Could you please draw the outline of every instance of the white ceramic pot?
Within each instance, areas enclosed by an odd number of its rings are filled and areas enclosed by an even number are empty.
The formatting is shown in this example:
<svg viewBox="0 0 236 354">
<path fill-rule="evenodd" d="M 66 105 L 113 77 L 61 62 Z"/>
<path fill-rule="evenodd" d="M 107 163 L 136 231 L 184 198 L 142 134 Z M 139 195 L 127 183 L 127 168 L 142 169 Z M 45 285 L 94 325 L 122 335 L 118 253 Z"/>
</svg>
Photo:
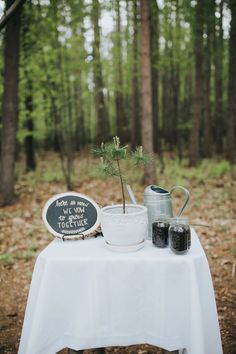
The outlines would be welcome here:
<svg viewBox="0 0 236 354">
<path fill-rule="evenodd" d="M 101 226 L 104 237 L 107 244 L 115 246 L 129 246 L 138 245 L 145 242 L 143 241 L 147 238 L 148 230 L 148 225 L 147 208 L 142 205 L 130 204 L 126 204 L 126 213 L 123 213 L 123 209 L 122 204 L 107 206 L 101 209 Z"/>
</svg>

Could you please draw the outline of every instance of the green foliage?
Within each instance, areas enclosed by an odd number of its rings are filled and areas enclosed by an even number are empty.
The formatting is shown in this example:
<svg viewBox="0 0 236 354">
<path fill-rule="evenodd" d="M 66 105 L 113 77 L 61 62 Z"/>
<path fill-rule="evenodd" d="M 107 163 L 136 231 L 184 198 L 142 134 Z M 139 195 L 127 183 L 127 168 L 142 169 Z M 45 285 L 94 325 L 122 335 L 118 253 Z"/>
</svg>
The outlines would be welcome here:
<svg viewBox="0 0 236 354">
<path fill-rule="evenodd" d="M 121 176 L 121 172 L 117 169 L 119 168 L 115 168 L 115 166 L 110 163 L 106 162 L 103 161 L 99 168 L 101 173 L 100 175 L 103 176 L 108 176 L 117 177 Z"/>
<path fill-rule="evenodd" d="M 0 263 L 2 263 L 4 265 L 14 265 L 14 263 L 18 260 L 23 260 L 28 261 L 33 257 L 35 257 L 35 252 L 36 254 L 37 248 L 34 246 L 32 246 L 21 252 L 13 253 L 7 252 L 0 255 Z"/>
<path fill-rule="evenodd" d="M 26 137 L 32 136 L 35 141 L 35 148 L 55 149 L 55 138 L 58 133 L 63 152 L 67 150 L 70 141 L 73 148 L 79 150 L 87 144 L 92 144 L 96 141 L 97 129 L 96 107 L 94 96 L 96 84 L 95 80 L 92 25 L 93 1 L 85 2 L 81 0 L 68 0 L 64 1 L 29 1 L 24 4 L 22 16 L 19 94 L 19 120 L 17 138 L 19 143 L 23 145 Z M 151 34 L 158 45 L 152 58 L 152 68 L 158 69 L 158 102 L 156 114 L 158 118 L 160 140 L 163 147 L 170 149 L 169 140 L 177 123 L 178 135 L 178 143 L 182 142 L 183 153 L 188 148 L 193 108 L 194 67 L 193 38 L 196 1 L 167 1 L 161 2 L 151 1 L 151 16 L 156 22 L 156 30 Z M 101 0 L 99 4 L 101 29 L 100 33 L 101 79 L 110 128 L 110 137 L 117 131 L 117 114 L 119 107 L 116 101 L 117 92 L 122 95 L 124 113 L 129 134 L 132 125 L 131 120 L 134 105 L 136 103 L 140 114 L 140 102 L 133 102 L 134 78 L 136 78 L 139 94 L 140 90 L 140 14 L 134 15 L 134 1 L 119 2 L 121 26 L 118 26 L 118 1 Z M 204 179 L 206 174 L 220 177 L 230 169 L 226 161 L 218 166 L 206 166 L 197 170 L 186 170 L 186 178 Z M 222 69 L 223 113 L 226 112 L 228 72 L 228 38 L 225 32 L 222 45 Z M 119 177 L 120 173 L 117 166 L 105 163 L 100 167 L 100 174 Z M 214 65 L 211 65 L 211 110 L 215 112 L 215 74 Z M 45 181 L 60 181 L 64 178 L 58 168 L 56 172 L 47 171 L 43 174 Z M 2 34 L 0 38 L 0 74 L 4 73 L 4 43 Z M 30 114 L 34 125 L 33 132 L 29 132 L 26 122 Z M 26 107 L 27 98 L 31 94 L 33 105 L 32 112 Z M 124 146 L 114 152 L 123 161 Z M 107 15 L 113 22 L 111 28 L 103 25 Z M 216 18 L 216 40 L 219 40 L 219 28 L 220 18 Z M 141 162 L 139 152 L 133 156 L 134 165 Z M 0 104 L 2 99 L 3 87 L 1 79 L 0 86 Z M 215 62 L 215 48 L 211 56 L 211 64 Z M 224 5 L 225 14 L 229 10 L 227 1 Z M 207 36 L 203 37 L 203 45 L 207 46 Z M 134 43 L 137 43 L 137 56 L 134 52 Z M 219 14 L 219 3 L 217 3 L 215 12 Z M 222 124 L 225 129 L 225 120 L 222 113 Z M 177 178 L 183 181 L 184 177 L 177 174 Z M 209 18 L 205 17 L 205 28 Z M 205 10 L 210 5 L 206 1 Z M 174 169 L 167 167 L 172 174 Z M 155 13 L 156 4 L 159 7 Z M 214 38 L 213 32 L 209 37 Z"/>
<path fill-rule="evenodd" d="M 217 161 L 213 159 L 205 159 L 196 167 L 188 167 L 188 159 L 183 159 L 181 163 L 176 159 L 165 158 L 165 170 L 164 174 L 163 179 L 167 185 L 171 185 L 178 184 L 187 186 L 191 183 L 201 184 L 202 183 L 206 183 L 207 180 L 211 179 L 220 178 L 231 171 L 230 164 L 225 160 Z"/>
<path fill-rule="evenodd" d="M 34 247 L 30 247 L 30 248 L 17 255 L 17 259 L 22 259 L 26 261 L 28 261 L 32 258 L 35 257 L 35 254 L 37 250 L 38 249 Z"/>
<path fill-rule="evenodd" d="M 230 165 L 227 161 L 223 160 L 219 162 L 213 161 L 208 159 L 204 159 L 206 160 L 203 160 L 199 167 L 189 169 L 189 175 L 188 173 L 189 178 L 198 178 L 199 180 L 203 180 L 203 181 L 208 178 L 217 178 L 221 177 L 226 173 L 230 171 Z"/>
<path fill-rule="evenodd" d="M 143 149 L 142 146 L 138 146 L 132 154 L 131 157 L 132 161 L 136 167 L 137 166 L 144 165 L 150 162 L 152 158 L 151 155 L 150 155 L 143 153 Z"/>
<path fill-rule="evenodd" d="M 226 174 L 226 173 L 230 171 L 231 167 L 229 162 L 225 160 L 223 160 L 213 165 L 212 166 L 211 173 L 213 177 L 221 177 Z"/>
<path fill-rule="evenodd" d="M 5 253 L 0 255 L 0 262 L 6 265 L 13 265 L 14 263 L 14 258 L 12 254 L 7 252 Z"/>
<path fill-rule="evenodd" d="M 121 145 L 119 137 L 115 136 L 112 143 L 102 143 L 100 148 L 94 149 L 95 156 L 100 157 L 101 161 L 101 166 L 99 170 L 103 172 L 104 176 L 119 177 L 120 179 L 122 196 L 123 204 L 123 212 L 125 212 L 125 203 L 124 188 L 123 183 L 124 185 L 126 179 L 124 173 L 122 168 L 121 170 L 120 162 L 123 160 L 131 159 L 135 166 L 141 165 L 147 163 L 149 160 L 149 156 L 143 153 L 142 146 L 136 147 L 136 150 L 133 152 L 128 151 L 128 145 Z"/>
<path fill-rule="evenodd" d="M 104 175 L 112 176 L 113 177 L 118 176 L 122 176 L 121 169 L 120 171 L 119 165 L 119 161 L 123 159 L 123 160 L 126 159 L 127 155 L 127 145 L 123 146 L 120 146 L 120 141 L 118 137 L 114 137 L 112 143 L 102 143 L 100 147 L 95 149 L 94 148 L 94 152 L 95 156 L 100 157 L 102 169 L 104 173 Z"/>
<path fill-rule="evenodd" d="M 125 146 L 120 145 L 120 140 L 117 136 L 113 138 L 113 143 L 105 143 L 107 144 L 102 143 L 100 148 L 94 149 L 95 156 L 100 157 L 102 169 L 105 175 L 109 176 L 116 177 L 122 176 L 124 180 L 124 176 L 121 170 L 119 165 L 121 160 L 125 160 L 130 159 L 135 166 L 143 165 L 150 161 L 149 155 L 143 153 L 142 146 L 136 147 L 135 151 L 128 151 L 128 145 L 123 145 Z"/>
<path fill-rule="evenodd" d="M 45 171 L 43 175 L 43 181 L 48 182 L 56 182 L 63 181 L 64 179 L 64 178 L 63 174 L 61 170 L 57 170 L 52 169 Z"/>
</svg>

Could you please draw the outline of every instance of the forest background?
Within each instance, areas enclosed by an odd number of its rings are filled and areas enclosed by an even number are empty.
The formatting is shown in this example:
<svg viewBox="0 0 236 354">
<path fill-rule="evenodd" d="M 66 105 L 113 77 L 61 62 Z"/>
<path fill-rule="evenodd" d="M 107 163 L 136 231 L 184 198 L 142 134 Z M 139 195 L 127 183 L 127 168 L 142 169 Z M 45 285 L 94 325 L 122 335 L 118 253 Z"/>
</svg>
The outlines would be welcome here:
<svg viewBox="0 0 236 354">
<path fill-rule="evenodd" d="M 0 1 L 0 10 L 3 16 L 0 22 L 0 107 L 0 200 L 1 254 L 0 259 L 3 302 L 1 320 L 3 328 L 0 352 L 14 353 L 18 346 L 25 304 L 35 257 L 51 239 L 43 230 L 40 219 L 41 210 L 47 199 L 54 194 L 71 189 L 90 195 L 102 205 L 120 201 L 117 185 L 110 180 L 103 180 L 95 168 L 96 163 L 91 152 L 91 148 L 118 135 L 122 143 L 128 143 L 132 149 L 141 143 L 146 151 L 154 156 L 151 163 L 136 174 L 126 165 L 129 179 L 141 203 L 144 185 L 156 182 L 169 188 L 174 184 L 184 184 L 192 193 L 192 203 L 187 213 L 196 221 L 204 219 L 211 228 L 198 230 L 212 270 L 225 353 L 235 353 L 236 344 L 233 335 L 235 327 L 235 264 L 236 248 L 233 240 L 236 235 L 235 163 L 236 103 L 236 0 L 14 0 Z M 155 349 L 141 349 L 149 353 Z M 181 202 L 177 194 L 177 206 Z M 15 10 L 10 13 L 13 5 Z"/>
<path fill-rule="evenodd" d="M 14 163 L 21 151 L 26 153 L 26 170 L 35 170 L 37 163 L 36 154 L 43 151 L 54 151 L 59 153 L 67 187 L 72 189 L 73 160 L 76 153 L 91 145 L 107 141 L 117 134 L 123 143 L 130 142 L 132 147 L 142 144 L 146 152 L 159 154 L 164 169 L 163 152 L 174 151 L 180 161 L 187 156 L 190 166 L 196 166 L 202 158 L 217 156 L 234 164 L 235 147 L 236 57 L 235 51 L 236 35 L 235 0 L 223 1 L 153 0 L 141 2 L 137 1 L 94 1 L 72 0 L 64 1 L 32 0 L 17 8 L 13 18 L 1 34 L 0 49 L 2 53 L 0 67 L 4 77 L 0 84 L 0 94 L 2 102 L 1 131 L 1 184 L 0 201 L 2 205 L 11 203 L 14 197 Z M 154 171 L 145 171 L 146 183 L 155 180 Z M 15 1 L 7 0 L 6 9 Z M 26 1 L 18 0 L 19 4 Z"/>
</svg>

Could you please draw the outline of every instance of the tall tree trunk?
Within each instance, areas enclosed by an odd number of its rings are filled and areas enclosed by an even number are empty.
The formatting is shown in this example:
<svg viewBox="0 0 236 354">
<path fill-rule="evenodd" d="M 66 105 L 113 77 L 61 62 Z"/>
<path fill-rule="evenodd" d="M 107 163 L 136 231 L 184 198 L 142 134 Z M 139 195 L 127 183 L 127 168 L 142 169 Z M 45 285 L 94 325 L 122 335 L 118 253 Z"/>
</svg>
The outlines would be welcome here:
<svg viewBox="0 0 236 354">
<path fill-rule="evenodd" d="M 126 129 L 125 134 L 126 132 L 126 138 L 127 142 L 132 142 L 132 136 L 131 132 L 132 124 L 132 90 L 133 70 L 132 72 L 133 64 L 133 33 L 130 32 L 135 29 L 132 28 L 133 22 L 133 6 L 134 8 L 133 0 L 125 0 L 126 6 L 125 5 L 126 15 L 126 23 L 125 30 L 123 30 L 123 35 L 124 41 L 123 46 L 125 46 L 123 52 L 125 52 L 125 58 L 123 58 L 124 67 L 123 72 L 123 78 L 124 90 L 123 94 L 124 106 L 125 121 Z"/>
<path fill-rule="evenodd" d="M 93 66 L 94 72 L 95 94 L 95 99 L 97 122 L 97 143 L 100 143 L 109 139 L 109 124 L 107 111 L 105 105 L 105 101 L 103 91 L 103 84 L 102 71 L 100 51 L 100 30 L 99 26 L 100 6 L 98 0 L 93 0 L 92 17 L 93 28 L 94 32 L 93 51 Z"/>
<path fill-rule="evenodd" d="M 153 136 L 154 152 L 160 152 L 161 138 L 159 133 L 158 114 L 159 105 L 158 102 L 158 88 L 159 78 L 157 64 L 158 66 L 159 54 L 159 16 L 158 11 L 159 11 L 156 0 L 152 0 L 150 4 L 151 8 L 150 30 L 151 42 L 151 67 L 152 89 L 152 110 L 153 132 Z"/>
<path fill-rule="evenodd" d="M 71 133 L 70 110 L 70 103 L 66 97 L 65 82 L 65 74 L 63 64 L 62 48 L 59 41 L 58 24 L 58 10 L 56 2 L 51 2 L 49 9 L 49 15 L 51 15 L 53 19 L 53 38 L 52 45 L 56 55 L 51 64 L 53 64 L 58 70 L 59 78 L 51 75 L 45 56 L 43 51 L 42 59 L 46 76 L 45 84 L 51 105 L 51 114 L 54 130 L 54 143 L 56 150 L 58 149 L 62 170 L 67 188 L 70 190 L 73 189 L 72 184 L 73 152 L 73 145 Z M 40 1 L 37 8 L 41 11 Z M 58 96 L 59 94 L 59 100 L 57 100 Z M 64 101 L 66 104 L 62 105 Z M 63 121 L 62 116 L 65 120 Z"/>
<path fill-rule="evenodd" d="M 169 113 L 169 94 L 168 87 L 169 75 L 168 68 L 165 64 L 165 67 L 163 71 L 162 72 L 162 115 L 162 126 L 161 133 L 164 138 L 165 145 L 168 141 L 169 134 L 168 130 L 169 124 L 168 125 Z"/>
<path fill-rule="evenodd" d="M 69 79 L 69 71 L 67 71 L 68 67 L 65 63 L 65 62 L 69 62 L 69 57 L 68 59 L 65 55 L 62 59 L 63 60 L 61 70 L 62 68 L 62 74 L 64 79 L 65 91 L 65 97 L 67 104 L 67 114 L 65 123 L 66 129 L 65 128 L 66 133 L 65 142 L 66 157 L 67 157 L 66 161 L 68 177 L 68 181 L 67 185 L 68 189 L 73 190 L 72 176 L 73 170 L 74 157 L 75 149 L 75 143 L 73 131 L 74 127 L 73 112 L 72 103 L 72 99 L 73 95 L 72 94 L 71 83 Z"/>
<path fill-rule="evenodd" d="M 14 181 L 15 177 L 14 173 L 15 163 L 16 137 L 18 114 L 18 80 L 19 58 L 20 30 L 20 23 L 21 5 L 9 20 L 6 26 L 4 41 L 5 41 L 4 62 L 4 86 L 2 122 L 1 154 L 1 172 L 0 179 L 1 177 L 0 190 L 0 205 L 6 205 L 11 204 L 14 200 Z M 12 0 L 6 0 L 6 10 L 10 7 L 14 1 Z"/>
<path fill-rule="evenodd" d="M 184 90 L 183 114 L 182 122 L 184 126 L 186 126 L 181 129 L 181 138 L 180 136 L 181 142 L 181 149 L 183 150 L 187 150 L 189 149 L 189 145 L 192 141 L 189 141 L 189 130 L 188 126 L 192 119 L 192 112 L 193 92 L 193 70 L 190 70 L 187 74 L 185 79 Z"/>
<path fill-rule="evenodd" d="M 234 164 L 235 158 L 235 129 L 236 123 L 235 125 L 236 107 L 236 49 L 235 45 L 236 41 L 236 0 L 230 0 L 229 5 L 231 12 L 231 25 L 230 29 L 229 50 L 229 67 L 228 90 L 228 104 L 227 127 L 227 156 L 230 162 Z"/>
<path fill-rule="evenodd" d="M 138 80 L 139 74 L 138 69 L 139 65 L 138 61 L 139 56 L 138 49 L 138 23 L 137 25 L 138 7 L 137 0 L 133 0 L 133 54 L 132 77 L 132 123 L 131 121 L 132 129 L 131 136 L 133 149 L 136 146 L 141 144 L 141 129 L 140 124 L 141 126 L 140 117 L 140 91 L 139 78 Z"/>
<path fill-rule="evenodd" d="M 115 93 L 116 115 L 116 128 L 117 134 L 123 142 L 127 142 L 128 136 L 128 129 L 127 125 L 125 112 L 124 108 L 123 85 L 122 59 L 122 46 L 121 29 L 120 6 L 120 0 L 115 0 L 116 8 L 116 65 L 116 88 Z"/>
<path fill-rule="evenodd" d="M 33 46 L 32 40 L 32 36 L 30 36 L 30 30 L 32 22 L 32 4 L 30 0 L 25 6 L 22 16 L 22 36 L 23 62 L 25 83 L 25 89 L 26 93 L 24 102 L 25 106 L 26 116 L 25 127 L 27 131 L 27 134 L 24 141 L 25 149 L 26 171 L 36 170 L 35 146 L 34 137 L 33 132 L 34 132 L 33 109 L 33 86 L 32 77 L 30 73 L 28 67 L 30 59 L 30 51 Z"/>
<path fill-rule="evenodd" d="M 141 66 L 142 88 L 142 144 L 145 152 L 152 154 L 154 152 L 153 145 L 153 139 L 152 116 L 152 97 L 151 70 L 151 64 L 150 41 L 150 3 L 145 0 L 141 0 Z M 155 183 L 156 177 L 155 166 L 153 161 L 145 165 L 144 176 L 144 180 L 145 184 L 150 184 Z"/>
<path fill-rule="evenodd" d="M 179 116 L 179 112 L 180 90 L 180 60 L 181 62 L 180 55 L 180 42 L 181 44 L 180 33 L 181 29 L 180 22 L 180 16 L 179 12 L 180 12 L 179 0 L 175 0 L 176 8 L 176 21 L 175 42 L 175 48 L 174 57 L 177 59 L 173 60 L 174 74 L 174 82 L 173 89 L 174 87 L 173 98 L 173 104 L 174 110 L 173 108 L 174 115 L 173 120 L 174 124 L 174 135 L 173 140 L 174 144 L 176 144 L 178 148 L 178 153 L 180 160 L 182 156 L 181 149 L 181 148 L 179 140 L 179 132 L 178 127 L 180 118 Z"/>
<path fill-rule="evenodd" d="M 58 106 L 57 99 L 55 92 L 58 94 L 60 90 L 58 81 L 58 77 L 52 76 L 50 69 L 50 64 L 53 66 L 59 67 L 58 54 L 55 60 L 50 59 L 46 60 L 47 57 L 44 51 L 41 47 L 41 57 L 43 68 L 45 73 L 45 77 L 43 83 L 45 87 L 45 94 L 48 98 L 50 103 L 50 114 L 51 122 L 46 117 L 45 122 L 46 127 L 50 125 L 52 120 L 52 132 L 50 129 L 48 130 L 49 136 L 47 133 L 45 144 L 46 146 L 53 147 L 54 152 L 59 152 L 62 156 L 62 149 L 63 139 L 60 133 L 59 128 L 61 125 L 62 120 L 61 117 L 61 113 Z M 58 51 L 58 42 L 57 21 L 57 11 L 55 1 L 48 9 L 47 17 L 52 17 L 54 25 L 52 33 L 52 44 L 54 52 L 57 53 Z M 37 10 L 42 18 L 42 9 L 39 1 L 37 4 Z M 50 62 L 53 61 L 53 63 Z"/>
<path fill-rule="evenodd" d="M 224 127 L 223 103 L 223 24 L 222 26 L 223 18 L 223 0 L 219 3 L 220 11 L 220 16 L 218 26 L 214 23 L 214 51 L 215 73 L 215 123 L 215 137 L 216 153 L 223 153 L 223 136 L 222 127 Z M 219 27 L 219 31 L 218 32 L 217 27 Z M 215 21 L 215 16 L 214 19 Z"/>
<path fill-rule="evenodd" d="M 59 78 L 59 82 L 58 82 L 52 78 L 52 84 L 54 87 L 54 92 L 58 92 L 56 91 L 59 90 L 59 96 L 61 101 L 59 104 L 54 101 L 56 103 L 55 126 L 57 138 L 59 139 L 59 152 L 62 171 L 64 176 L 66 185 L 68 190 L 73 190 L 72 179 L 73 166 L 74 152 L 74 146 L 72 138 L 72 125 L 71 108 L 70 101 L 67 89 L 67 80 L 68 76 L 65 72 L 65 63 L 64 52 L 59 39 L 59 33 L 58 29 L 59 19 L 58 2 L 52 2 L 52 14 L 54 22 L 54 43 L 53 43 L 56 55 L 56 63 L 58 70 Z M 57 123 L 62 124 L 60 127 Z"/>
<path fill-rule="evenodd" d="M 72 105 L 73 115 L 75 118 L 75 130 L 74 134 L 75 148 L 77 151 L 83 149 L 86 145 L 88 136 L 85 124 L 85 105 L 83 92 L 88 90 L 84 82 L 83 73 L 84 59 L 87 55 L 85 47 L 85 30 L 84 23 L 85 11 L 85 7 L 84 0 L 79 0 L 75 2 L 69 2 L 70 9 L 71 13 L 71 23 L 72 35 L 74 39 L 72 46 L 73 48 L 73 56 L 72 60 L 76 63 L 76 69 L 73 70 L 73 81 L 71 86 L 72 96 Z"/>
<path fill-rule="evenodd" d="M 174 102 L 174 110 L 176 129 L 175 133 L 176 135 L 174 141 L 177 146 L 179 161 L 183 160 L 182 159 L 182 146 L 180 130 L 181 119 L 180 112 L 180 66 L 178 61 L 175 66 L 175 73 L 174 90 L 175 88 L 174 94 L 174 98 L 173 96 Z"/>
<path fill-rule="evenodd" d="M 212 133 L 211 126 L 212 128 L 211 119 L 211 66 L 212 48 L 213 30 L 215 11 L 214 0 L 209 0 L 205 3 L 206 7 L 205 11 L 206 17 L 206 31 L 207 37 L 205 43 L 204 54 L 205 52 L 204 59 L 205 57 L 204 64 L 204 122 L 204 130 L 203 135 L 204 139 L 203 144 L 203 157 L 210 157 L 212 153 L 211 148 L 212 150 Z"/>
<path fill-rule="evenodd" d="M 197 4 L 195 8 L 194 38 L 194 45 L 195 67 L 195 88 L 193 104 L 193 115 L 191 132 L 190 147 L 190 165 L 195 166 L 199 162 L 200 152 L 199 146 L 200 126 L 201 119 L 202 113 L 202 102 L 203 80 L 203 75 L 202 71 L 203 67 L 203 9 L 204 11 L 203 4 L 202 0 L 197 0 Z"/>
<path fill-rule="evenodd" d="M 84 148 L 87 142 L 87 133 L 85 127 L 85 118 L 84 113 L 82 96 L 81 87 L 81 83 L 78 77 L 78 81 L 75 82 L 73 92 L 74 90 L 74 107 L 76 119 L 75 138 L 75 146 L 76 150 L 80 150 Z"/>
<path fill-rule="evenodd" d="M 32 87 L 32 83 L 29 79 L 26 79 L 30 81 L 27 82 L 28 89 L 27 91 L 28 93 L 25 99 L 25 104 L 26 114 L 27 116 L 25 125 L 27 130 L 27 135 L 24 142 L 25 146 L 26 162 L 26 170 L 29 171 L 34 170 L 36 169 L 35 148 L 34 138 L 33 134 L 34 130 L 34 124 L 32 116 L 33 110 L 33 106 Z"/>
<path fill-rule="evenodd" d="M 162 69 L 162 130 L 165 142 L 165 146 L 169 145 L 167 146 L 170 150 L 173 146 L 172 139 L 173 141 L 173 131 L 175 128 L 173 122 L 174 121 L 173 114 L 173 83 L 174 79 L 173 66 L 172 61 L 173 63 L 173 50 L 172 21 L 170 18 L 170 8 L 171 4 L 168 0 L 163 10 L 164 11 L 163 15 L 163 19 L 166 24 L 166 29 L 165 42 L 163 52 L 165 59 L 162 64 L 163 68 Z"/>
</svg>

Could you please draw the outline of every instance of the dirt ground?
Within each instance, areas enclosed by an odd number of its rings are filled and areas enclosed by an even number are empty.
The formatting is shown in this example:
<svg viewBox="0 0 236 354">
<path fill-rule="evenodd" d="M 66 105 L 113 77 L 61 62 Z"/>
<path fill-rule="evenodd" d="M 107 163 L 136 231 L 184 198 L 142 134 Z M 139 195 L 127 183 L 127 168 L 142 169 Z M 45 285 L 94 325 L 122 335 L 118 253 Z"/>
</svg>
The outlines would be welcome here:
<svg viewBox="0 0 236 354">
<path fill-rule="evenodd" d="M 20 178 L 16 185 L 17 199 L 16 204 L 0 209 L 0 280 L 1 284 L 0 291 L 0 354 L 14 354 L 18 349 L 27 297 L 34 265 L 37 255 L 54 237 L 47 233 L 41 219 L 42 208 L 47 200 L 54 194 L 64 192 L 65 188 L 63 181 L 43 181 L 32 175 L 27 175 Z M 236 271 L 236 182 L 231 177 L 229 172 L 223 176 L 206 180 L 192 177 L 187 186 L 190 190 L 192 197 L 187 213 L 192 222 L 209 224 L 210 228 L 196 227 L 197 231 L 208 258 L 214 285 L 222 338 L 224 354 L 236 354 L 236 291 L 235 287 Z M 101 205 L 119 202 L 119 185 L 111 180 L 99 180 L 95 177 L 84 177 L 79 179 L 78 183 L 73 187 L 75 191 L 86 194 L 94 199 Z M 123 348 L 107 348 L 107 353 L 136 353 L 143 354 L 160 353 L 159 349 L 146 345 Z M 142 202 L 143 187 L 137 183 L 135 190 L 138 200 Z M 168 185 L 171 181 L 163 174 L 164 185 Z M 176 204 L 180 206 L 180 196 L 177 195 Z M 94 353 L 91 349 L 85 353 Z"/>
</svg>

